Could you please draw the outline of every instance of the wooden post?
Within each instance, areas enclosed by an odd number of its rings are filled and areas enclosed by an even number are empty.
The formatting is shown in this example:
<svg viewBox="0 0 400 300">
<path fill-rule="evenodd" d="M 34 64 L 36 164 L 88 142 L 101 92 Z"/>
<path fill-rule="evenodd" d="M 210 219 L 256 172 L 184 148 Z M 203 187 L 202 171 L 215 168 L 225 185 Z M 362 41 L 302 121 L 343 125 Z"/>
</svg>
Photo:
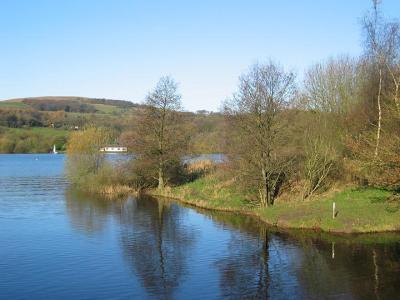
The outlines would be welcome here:
<svg viewBox="0 0 400 300">
<path fill-rule="evenodd" d="M 332 210 L 332 214 L 333 220 L 335 217 L 335 212 L 336 206 L 334 201 L 333 203 Z"/>
</svg>

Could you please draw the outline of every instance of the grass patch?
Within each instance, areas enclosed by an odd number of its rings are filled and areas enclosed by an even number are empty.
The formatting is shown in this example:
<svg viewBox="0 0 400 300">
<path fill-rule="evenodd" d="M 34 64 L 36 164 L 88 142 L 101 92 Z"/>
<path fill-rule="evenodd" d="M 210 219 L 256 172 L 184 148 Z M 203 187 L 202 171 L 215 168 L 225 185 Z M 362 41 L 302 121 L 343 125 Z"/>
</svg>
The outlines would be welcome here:
<svg viewBox="0 0 400 300">
<path fill-rule="evenodd" d="M 13 133 L 17 135 L 32 134 L 37 134 L 44 137 L 61 137 L 69 135 L 69 131 L 67 130 L 51 128 L 43 127 L 33 127 L 31 128 L 5 128 L 5 130 Z"/>
<path fill-rule="evenodd" d="M 121 108 L 120 108 L 116 106 L 109 105 L 103 104 L 91 104 L 99 111 L 107 114 L 110 113 L 117 113 L 121 112 Z"/>
<path fill-rule="evenodd" d="M 19 102 L 5 101 L 0 101 L 0 107 L 13 107 L 22 108 L 29 107 L 29 105 L 23 102 Z"/>
<path fill-rule="evenodd" d="M 259 209 L 260 216 L 279 226 L 297 228 L 309 228 L 320 229 L 324 231 L 341 232 L 369 232 L 394 231 L 400 229 L 400 212 L 391 209 L 394 205 L 387 200 L 392 193 L 385 190 L 370 188 L 364 189 L 350 189 L 337 193 L 331 197 L 308 202 L 278 203 L 271 208 L 263 209 Z M 335 201 L 337 214 L 335 218 L 332 217 L 332 205 Z"/>
</svg>

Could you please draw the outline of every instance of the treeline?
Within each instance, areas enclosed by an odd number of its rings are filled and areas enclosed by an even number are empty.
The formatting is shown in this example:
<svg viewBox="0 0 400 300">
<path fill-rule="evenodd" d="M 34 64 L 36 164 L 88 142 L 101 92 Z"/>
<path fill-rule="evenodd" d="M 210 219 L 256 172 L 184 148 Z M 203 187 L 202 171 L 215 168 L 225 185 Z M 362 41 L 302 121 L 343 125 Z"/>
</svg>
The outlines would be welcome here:
<svg viewBox="0 0 400 300">
<path fill-rule="evenodd" d="M 358 58 L 342 57 L 331 59 L 313 66 L 305 73 L 305 79 L 301 87 L 296 86 L 293 73 L 285 71 L 274 61 L 252 66 L 249 71 L 240 77 L 238 91 L 225 105 L 225 113 L 228 121 L 227 150 L 229 154 L 231 171 L 245 190 L 256 197 L 263 206 L 273 205 L 275 199 L 285 193 L 305 199 L 338 183 L 346 183 L 400 190 L 400 108 L 399 104 L 400 62 L 400 32 L 399 23 L 384 20 L 379 11 L 378 3 L 374 1 L 374 10 L 363 19 L 364 54 Z"/>
<path fill-rule="evenodd" d="M 8 130 L 0 127 L 0 153 L 49 153 L 52 149 L 54 144 L 59 151 L 64 151 L 67 140 L 67 135 L 54 135 L 44 134 L 40 132 L 33 130 L 24 130 L 20 131 L 12 130 Z"/>
<path fill-rule="evenodd" d="M 68 114 L 63 111 L 45 112 L 39 111 L 31 108 L 25 109 L 4 107 L 0 107 L 0 126 L 11 128 L 23 128 L 46 127 L 68 129 L 81 126 L 89 122 L 93 122 L 97 120 L 101 120 L 101 118 L 96 118 L 91 115 L 73 114 Z"/>
<path fill-rule="evenodd" d="M 140 104 L 139 104 L 124 100 L 114 100 L 102 98 L 88 98 L 84 101 L 87 103 L 94 104 L 98 104 L 109 105 L 118 107 L 123 108 L 127 108 L 140 107 Z"/>
<path fill-rule="evenodd" d="M 35 109 L 41 111 L 62 111 L 66 112 L 87 113 L 94 113 L 98 111 L 95 106 L 89 104 L 83 103 L 77 101 L 63 100 L 53 101 L 37 99 L 31 99 L 29 100 L 24 100 L 23 102 L 28 104 Z"/>
<path fill-rule="evenodd" d="M 33 110 L 20 109 L 16 108 L 0 107 L 0 126 L 12 128 L 31 127 L 43 127 L 45 123 L 43 113 Z"/>
</svg>

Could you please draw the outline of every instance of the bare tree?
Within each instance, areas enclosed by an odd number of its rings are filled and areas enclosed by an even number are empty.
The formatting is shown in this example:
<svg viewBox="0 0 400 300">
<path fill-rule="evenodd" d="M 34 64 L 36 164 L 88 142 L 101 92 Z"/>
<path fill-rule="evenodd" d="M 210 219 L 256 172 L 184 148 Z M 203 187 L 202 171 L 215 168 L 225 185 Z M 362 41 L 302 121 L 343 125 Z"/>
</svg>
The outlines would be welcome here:
<svg viewBox="0 0 400 300">
<path fill-rule="evenodd" d="M 279 115 L 292 99 L 295 91 L 294 74 L 285 72 L 277 63 L 271 61 L 265 64 L 257 64 L 252 66 L 247 74 L 240 76 L 239 90 L 225 106 L 225 112 L 230 123 L 229 131 L 232 159 L 239 167 L 241 177 L 248 180 L 250 185 L 254 184 L 258 191 L 258 196 L 262 206 L 268 206 L 273 204 L 281 186 L 288 161 L 279 150 L 281 139 L 280 133 Z"/>
<path fill-rule="evenodd" d="M 132 150 L 137 156 L 137 165 L 141 165 L 149 175 L 157 181 L 158 188 L 163 188 L 168 182 L 171 176 L 172 169 L 178 167 L 180 163 L 181 156 L 185 151 L 187 143 L 181 130 L 179 122 L 179 114 L 178 112 L 181 108 L 181 97 L 178 91 L 176 82 L 170 76 L 161 77 L 154 90 L 147 95 L 145 102 L 146 107 L 141 113 L 140 117 L 136 119 L 135 130 L 131 145 Z"/>
<path fill-rule="evenodd" d="M 364 18 L 363 23 L 365 38 L 366 53 L 371 59 L 376 68 L 378 76 L 378 85 L 377 100 L 378 116 L 376 138 L 376 142 L 374 154 L 375 158 L 378 158 L 380 144 L 382 125 L 382 113 L 383 105 L 382 103 L 384 79 L 384 71 L 387 70 L 395 86 L 393 96 L 394 103 L 399 114 L 400 114 L 399 92 L 400 82 L 399 54 L 400 36 L 400 30 L 398 22 L 385 22 L 383 19 L 379 10 L 380 0 L 372 0 L 373 6 L 372 13 Z"/>
<path fill-rule="evenodd" d="M 331 171 L 334 165 L 335 159 L 335 149 L 325 136 L 319 135 L 321 136 L 314 136 L 306 138 L 305 144 L 304 161 L 304 177 L 305 181 L 303 189 L 303 199 L 310 197 L 319 189 L 323 186 Z"/>
<path fill-rule="evenodd" d="M 306 74 L 304 82 L 304 93 L 300 107 L 308 112 L 302 116 L 306 124 L 303 129 L 302 138 L 302 144 L 303 148 L 301 161 L 302 165 L 302 176 L 304 180 L 303 189 L 303 198 L 311 197 L 316 191 L 327 185 L 326 182 L 336 163 L 337 153 L 341 150 L 348 128 L 346 128 L 346 122 L 349 112 L 353 111 L 355 106 L 359 104 L 359 86 L 358 65 L 356 61 L 346 56 L 342 56 L 336 59 L 330 59 L 324 63 L 319 63 L 311 67 Z"/>
<path fill-rule="evenodd" d="M 357 65 L 354 60 L 346 56 L 342 56 L 337 59 L 330 59 L 325 63 L 319 63 L 311 67 L 306 74 L 304 83 L 305 91 L 306 109 L 312 109 L 324 113 L 331 113 L 337 115 L 342 115 L 349 111 L 349 110 L 357 99 Z"/>
</svg>

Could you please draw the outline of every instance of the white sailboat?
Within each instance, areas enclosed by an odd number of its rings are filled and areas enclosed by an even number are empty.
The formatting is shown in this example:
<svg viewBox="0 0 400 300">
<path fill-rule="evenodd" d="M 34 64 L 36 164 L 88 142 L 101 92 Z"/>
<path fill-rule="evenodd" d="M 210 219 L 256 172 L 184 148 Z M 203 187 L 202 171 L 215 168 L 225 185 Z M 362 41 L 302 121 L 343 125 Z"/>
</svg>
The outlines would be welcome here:
<svg viewBox="0 0 400 300">
<path fill-rule="evenodd" d="M 58 154 L 58 152 L 57 152 L 55 144 L 53 146 L 53 152 L 51 153 L 55 154 Z"/>
</svg>

